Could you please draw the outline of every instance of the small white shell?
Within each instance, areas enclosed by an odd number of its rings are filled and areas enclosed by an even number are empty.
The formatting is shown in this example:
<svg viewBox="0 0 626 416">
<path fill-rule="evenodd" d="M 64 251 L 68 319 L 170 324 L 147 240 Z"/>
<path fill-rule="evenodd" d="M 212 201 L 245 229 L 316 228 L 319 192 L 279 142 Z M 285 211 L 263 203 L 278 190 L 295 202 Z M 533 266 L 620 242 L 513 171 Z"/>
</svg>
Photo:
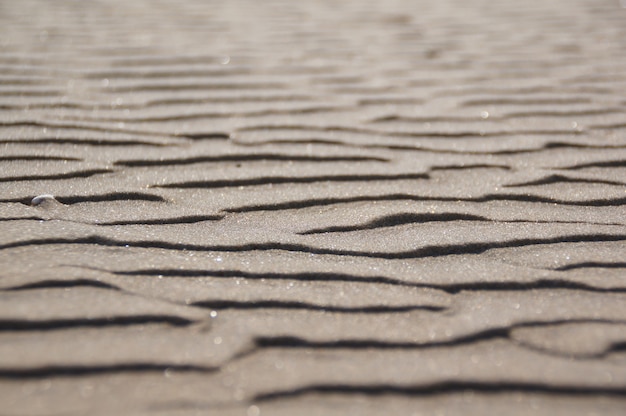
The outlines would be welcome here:
<svg viewBox="0 0 626 416">
<path fill-rule="evenodd" d="M 43 194 L 33 198 L 31 201 L 31 206 L 37 206 L 42 204 L 46 202 L 53 202 L 58 203 L 58 202 L 53 195 L 49 194 Z"/>
</svg>

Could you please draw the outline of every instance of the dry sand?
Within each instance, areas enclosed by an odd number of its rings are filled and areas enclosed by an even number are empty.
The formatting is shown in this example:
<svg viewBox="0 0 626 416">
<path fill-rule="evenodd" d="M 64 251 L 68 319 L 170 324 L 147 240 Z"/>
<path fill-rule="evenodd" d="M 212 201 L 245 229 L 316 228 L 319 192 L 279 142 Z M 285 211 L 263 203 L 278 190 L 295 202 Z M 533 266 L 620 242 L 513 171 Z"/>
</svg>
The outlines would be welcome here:
<svg viewBox="0 0 626 416">
<path fill-rule="evenodd" d="M 0 1 L 0 415 L 284 415 L 403 414 L 622 415 L 626 410 L 626 12 L 617 0 L 267 2 L 29 1 Z"/>
</svg>

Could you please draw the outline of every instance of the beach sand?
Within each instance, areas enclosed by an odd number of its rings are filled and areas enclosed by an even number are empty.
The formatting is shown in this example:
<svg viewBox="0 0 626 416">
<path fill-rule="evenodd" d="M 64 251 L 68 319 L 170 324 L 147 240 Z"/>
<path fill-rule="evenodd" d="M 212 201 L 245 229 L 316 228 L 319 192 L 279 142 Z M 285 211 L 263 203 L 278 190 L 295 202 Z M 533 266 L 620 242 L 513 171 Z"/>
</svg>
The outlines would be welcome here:
<svg viewBox="0 0 626 416">
<path fill-rule="evenodd" d="M 337 415 L 354 414 L 451 415 L 622 415 L 626 409 L 626 12 L 613 0 L 285 2 L 26 1 L 0 2 L 0 415 Z"/>
</svg>

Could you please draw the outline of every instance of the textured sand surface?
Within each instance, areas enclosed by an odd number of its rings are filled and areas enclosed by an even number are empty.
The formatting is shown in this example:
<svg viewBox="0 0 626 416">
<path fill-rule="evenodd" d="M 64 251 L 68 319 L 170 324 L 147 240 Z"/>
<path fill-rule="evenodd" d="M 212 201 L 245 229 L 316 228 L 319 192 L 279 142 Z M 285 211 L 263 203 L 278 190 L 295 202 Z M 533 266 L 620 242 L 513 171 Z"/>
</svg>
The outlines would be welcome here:
<svg viewBox="0 0 626 416">
<path fill-rule="evenodd" d="M 284 1 L 26 1 L 0 2 L 0 415 L 287 415 L 400 414 L 623 415 L 626 411 L 626 9 L 614 0 L 288 2 Z"/>
</svg>

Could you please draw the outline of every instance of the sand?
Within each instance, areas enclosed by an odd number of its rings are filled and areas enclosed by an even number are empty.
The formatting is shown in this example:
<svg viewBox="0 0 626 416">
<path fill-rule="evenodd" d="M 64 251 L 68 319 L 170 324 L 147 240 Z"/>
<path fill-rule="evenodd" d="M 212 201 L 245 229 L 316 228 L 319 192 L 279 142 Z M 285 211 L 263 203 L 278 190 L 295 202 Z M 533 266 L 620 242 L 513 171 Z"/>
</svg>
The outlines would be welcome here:
<svg viewBox="0 0 626 416">
<path fill-rule="evenodd" d="M 196 415 L 464 414 L 622 415 L 626 402 L 626 10 L 613 0 L 380 2 L 162 2 L 106 0 L 101 2 L 27 1 L 0 3 L 0 413 L 8 415 Z"/>
</svg>

